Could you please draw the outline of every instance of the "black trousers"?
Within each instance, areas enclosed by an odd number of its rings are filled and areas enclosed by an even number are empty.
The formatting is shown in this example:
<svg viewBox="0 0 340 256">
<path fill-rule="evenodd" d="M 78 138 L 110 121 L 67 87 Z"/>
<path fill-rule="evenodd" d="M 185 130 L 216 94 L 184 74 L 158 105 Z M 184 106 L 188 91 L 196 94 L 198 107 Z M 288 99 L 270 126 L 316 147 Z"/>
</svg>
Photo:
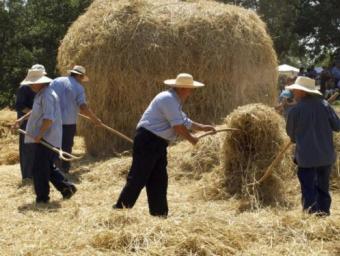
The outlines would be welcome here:
<svg viewBox="0 0 340 256">
<path fill-rule="evenodd" d="M 36 195 L 36 202 L 47 202 L 49 199 L 49 191 L 50 193 L 49 180 L 58 191 L 62 192 L 70 188 L 71 183 L 69 183 L 60 170 L 56 167 L 55 162 L 57 158 L 57 154 L 41 144 L 36 144 L 32 143 L 35 147 L 35 155 L 33 171 L 33 177 L 34 187 Z"/>
<path fill-rule="evenodd" d="M 126 185 L 123 189 L 115 206 L 117 208 L 132 208 L 134 205 L 142 189 L 146 187 L 149 209 L 150 214 L 156 216 L 167 216 L 168 212 L 167 195 L 168 177 L 166 168 L 167 164 L 167 150 L 168 142 L 143 128 L 139 128 L 136 132 L 136 135 L 134 139 L 132 165 L 128 174 Z"/>
<path fill-rule="evenodd" d="M 34 161 L 34 145 L 30 144 L 26 144 L 24 143 L 25 135 L 20 133 L 19 136 L 19 148 L 20 168 L 22 176 L 22 179 L 28 178 L 32 178 L 32 173 Z M 25 130 L 26 130 L 27 121 L 24 121 L 20 127 L 20 129 Z"/>
<path fill-rule="evenodd" d="M 327 166 L 323 166 L 311 168 L 306 168 L 298 167 L 298 177 L 300 182 L 302 195 L 302 201 L 303 209 L 310 213 L 319 213 L 328 215 L 330 214 L 331 198 L 329 191 L 329 184 L 331 169 L 331 165 Z"/>
<path fill-rule="evenodd" d="M 62 150 L 66 152 L 71 154 L 72 152 L 72 148 L 74 143 L 74 139 L 76 132 L 76 124 L 73 124 L 69 125 L 63 125 L 62 142 Z M 61 163 L 60 165 L 61 169 L 65 172 L 68 172 L 71 166 L 69 162 L 61 160 L 60 159 Z"/>
</svg>

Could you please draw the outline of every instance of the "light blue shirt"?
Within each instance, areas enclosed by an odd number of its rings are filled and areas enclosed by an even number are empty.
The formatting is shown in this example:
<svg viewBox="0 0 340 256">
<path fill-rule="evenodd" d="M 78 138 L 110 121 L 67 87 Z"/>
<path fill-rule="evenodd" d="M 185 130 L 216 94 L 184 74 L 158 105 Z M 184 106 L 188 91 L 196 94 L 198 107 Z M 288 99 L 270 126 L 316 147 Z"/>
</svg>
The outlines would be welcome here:
<svg viewBox="0 0 340 256">
<path fill-rule="evenodd" d="M 182 104 L 179 97 L 173 89 L 169 89 L 171 90 L 164 91 L 158 94 L 151 102 L 138 123 L 136 128 L 142 127 L 148 130 L 158 136 L 164 139 L 173 141 L 177 138 L 177 134 L 173 128 L 173 126 L 180 125 L 185 125 L 187 129 L 191 129 L 192 122 L 186 115 L 182 110 Z"/>
<path fill-rule="evenodd" d="M 38 136 L 40 129 L 42 125 L 43 119 L 51 120 L 53 125 L 47 130 L 43 136 L 43 139 L 52 145 L 56 147 L 61 147 L 62 139 L 62 121 L 59 100 L 56 92 L 49 87 L 47 87 L 36 94 L 33 105 L 32 112 L 27 123 L 26 132 L 34 137 Z M 25 143 L 35 143 L 33 139 L 28 136 L 25 136 Z"/>
<path fill-rule="evenodd" d="M 79 111 L 79 107 L 83 104 L 87 104 L 86 103 L 85 91 L 83 87 L 76 79 L 71 76 L 65 77 L 60 77 L 53 80 L 50 86 L 53 88 L 59 97 L 62 116 L 63 125 L 76 124 Z"/>
</svg>

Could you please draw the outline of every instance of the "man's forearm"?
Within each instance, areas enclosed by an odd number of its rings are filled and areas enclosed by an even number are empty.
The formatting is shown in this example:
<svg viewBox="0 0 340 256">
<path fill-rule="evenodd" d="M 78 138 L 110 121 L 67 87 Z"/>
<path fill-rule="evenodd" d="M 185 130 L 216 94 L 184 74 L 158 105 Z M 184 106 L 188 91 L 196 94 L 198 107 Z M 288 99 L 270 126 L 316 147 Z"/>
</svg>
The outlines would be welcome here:
<svg viewBox="0 0 340 256">
<path fill-rule="evenodd" d="M 47 119 L 43 119 L 42 126 L 40 127 L 39 134 L 38 136 L 43 137 L 43 136 L 45 133 L 51 126 L 53 122 L 52 120 Z"/>
<path fill-rule="evenodd" d="M 86 104 L 84 104 L 80 106 L 80 113 L 88 117 L 95 123 L 100 123 L 101 121 L 92 111 Z"/>
<path fill-rule="evenodd" d="M 177 134 L 183 138 L 187 140 L 194 145 L 197 143 L 198 139 L 192 135 L 191 134 L 187 128 L 183 125 L 177 125 L 173 127 L 176 133 Z"/>
</svg>

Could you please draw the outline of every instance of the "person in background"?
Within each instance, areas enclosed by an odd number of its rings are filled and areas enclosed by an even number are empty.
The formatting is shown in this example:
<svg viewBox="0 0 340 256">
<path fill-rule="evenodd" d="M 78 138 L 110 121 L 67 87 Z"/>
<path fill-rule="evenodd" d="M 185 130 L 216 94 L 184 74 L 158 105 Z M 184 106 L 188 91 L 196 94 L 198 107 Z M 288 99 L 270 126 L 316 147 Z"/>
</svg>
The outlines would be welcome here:
<svg viewBox="0 0 340 256">
<path fill-rule="evenodd" d="M 338 83 L 340 80 L 340 59 L 337 58 L 335 61 L 334 65 L 331 69 L 331 73 L 334 78 L 335 87 L 337 87 Z"/>
<path fill-rule="evenodd" d="M 305 68 L 304 67 L 300 67 L 299 69 L 298 76 L 304 76 L 305 74 Z"/>
<path fill-rule="evenodd" d="M 88 117 L 98 126 L 102 125 L 102 121 L 96 116 L 87 104 L 86 100 L 85 91 L 82 83 L 89 80 L 86 75 L 86 71 L 84 67 L 79 65 L 77 65 L 73 67 L 73 69 L 68 71 L 70 75 L 63 77 L 59 77 L 53 80 L 50 86 L 57 94 L 59 96 L 61 108 L 63 129 L 62 144 L 62 150 L 69 153 L 72 153 L 72 148 L 74 143 L 74 139 L 76 132 L 76 127 L 77 119 L 79 112 L 84 115 Z M 70 169 L 70 162 L 65 161 L 61 161 L 60 166 L 61 170 L 65 173 L 68 173 Z"/>
<path fill-rule="evenodd" d="M 32 170 L 33 166 L 34 154 L 33 156 L 34 151 L 31 144 L 24 144 L 24 135 L 20 133 L 19 136 L 19 151 L 20 167 L 22 178 L 23 184 L 29 183 L 32 178 Z M 17 114 L 17 119 L 21 118 L 21 117 L 30 112 L 32 108 L 35 95 L 35 92 L 31 90 L 32 89 L 28 86 L 19 85 L 21 86 L 17 89 L 15 107 Z M 43 65 L 39 64 L 36 64 L 31 67 L 31 70 L 41 70 L 45 76 L 47 74 Z M 25 120 L 20 124 L 20 129 L 25 130 L 27 124 L 27 120 Z"/>
<path fill-rule="evenodd" d="M 33 104 L 32 110 L 15 122 L 15 128 L 24 120 L 28 118 L 24 143 L 31 144 L 34 149 L 33 174 L 33 181 L 36 198 L 36 203 L 48 203 L 50 190 L 49 180 L 62 195 L 64 199 L 69 199 L 77 190 L 74 184 L 70 183 L 56 167 L 55 163 L 57 156 L 55 152 L 41 144 L 40 142 L 43 141 L 57 148 L 61 148 L 62 136 L 62 121 L 59 100 L 57 94 L 49 87 L 49 83 L 53 80 L 45 76 L 43 70 L 34 69 L 30 69 L 26 77 L 21 83 L 22 86 L 28 86 L 36 93 Z"/>
<path fill-rule="evenodd" d="M 149 211 L 151 215 L 165 217 L 168 215 L 167 191 L 168 182 L 167 168 L 167 148 L 169 141 L 173 141 L 179 136 L 187 140 L 194 145 L 198 142 L 198 138 L 191 133 L 190 130 L 207 131 L 215 131 L 214 126 L 201 124 L 190 120 L 182 111 L 182 106 L 193 92 L 195 88 L 203 87 L 205 85 L 192 79 L 194 78 L 189 74 L 182 73 L 178 75 L 176 79 L 172 79 L 164 81 L 165 84 L 171 87 L 171 89 L 160 93 L 153 99 L 145 111 L 137 125 L 136 135 L 134 139 L 132 165 L 128 175 L 126 184 L 113 208 L 116 209 L 133 207 L 142 189 L 146 187 L 149 206 Z"/>
<path fill-rule="evenodd" d="M 286 89 L 292 91 L 297 104 L 289 111 L 286 126 L 286 131 L 292 142 L 296 144 L 295 155 L 295 162 L 298 167 L 298 176 L 301 188 L 303 209 L 308 213 L 315 213 L 322 216 L 330 215 L 331 197 L 329 190 L 329 183 L 331 167 L 335 160 L 335 152 L 333 142 L 333 131 L 340 132 L 340 120 L 335 112 L 328 102 L 321 97 L 321 93 L 316 89 L 315 80 L 307 77 L 298 77 L 293 85 L 287 86 Z"/>
<path fill-rule="evenodd" d="M 296 103 L 296 101 L 295 101 L 292 93 L 291 92 L 291 91 L 285 89 L 285 90 L 282 91 L 279 97 L 279 104 L 274 108 L 281 114 L 282 114 L 286 121 L 289 112 Z"/>
</svg>

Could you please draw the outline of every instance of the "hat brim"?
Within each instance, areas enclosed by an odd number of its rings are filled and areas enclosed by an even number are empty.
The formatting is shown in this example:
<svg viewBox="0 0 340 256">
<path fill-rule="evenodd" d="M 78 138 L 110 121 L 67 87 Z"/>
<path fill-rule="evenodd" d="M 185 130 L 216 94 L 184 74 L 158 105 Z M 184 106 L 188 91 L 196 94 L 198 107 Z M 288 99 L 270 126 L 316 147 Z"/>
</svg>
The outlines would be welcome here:
<svg viewBox="0 0 340 256">
<path fill-rule="evenodd" d="M 293 85 L 285 86 L 285 89 L 290 90 L 299 90 L 304 91 L 308 93 L 320 95 L 322 95 L 322 93 L 318 90 L 314 89 L 316 90 L 311 90 L 304 87 L 298 84 L 291 84 Z"/>
<path fill-rule="evenodd" d="M 164 84 L 172 87 L 183 88 L 199 88 L 205 86 L 204 84 L 197 81 L 193 81 L 193 84 L 187 84 L 189 85 L 181 84 L 176 84 L 176 79 L 169 79 L 164 81 Z"/>
<path fill-rule="evenodd" d="M 74 73 L 80 75 L 82 75 L 84 77 L 83 80 L 85 82 L 89 81 L 89 77 L 86 75 L 80 72 L 73 70 L 68 70 L 69 75 L 70 73 Z"/>
<path fill-rule="evenodd" d="M 52 82 L 52 79 L 48 78 L 50 77 L 44 76 L 42 77 L 41 77 L 37 79 L 26 80 L 26 79 L 21 82 L 20 84 L 23 85 L 30 86 L 28 85 L 39 84 L 44 84 Z"/>
</svg>

